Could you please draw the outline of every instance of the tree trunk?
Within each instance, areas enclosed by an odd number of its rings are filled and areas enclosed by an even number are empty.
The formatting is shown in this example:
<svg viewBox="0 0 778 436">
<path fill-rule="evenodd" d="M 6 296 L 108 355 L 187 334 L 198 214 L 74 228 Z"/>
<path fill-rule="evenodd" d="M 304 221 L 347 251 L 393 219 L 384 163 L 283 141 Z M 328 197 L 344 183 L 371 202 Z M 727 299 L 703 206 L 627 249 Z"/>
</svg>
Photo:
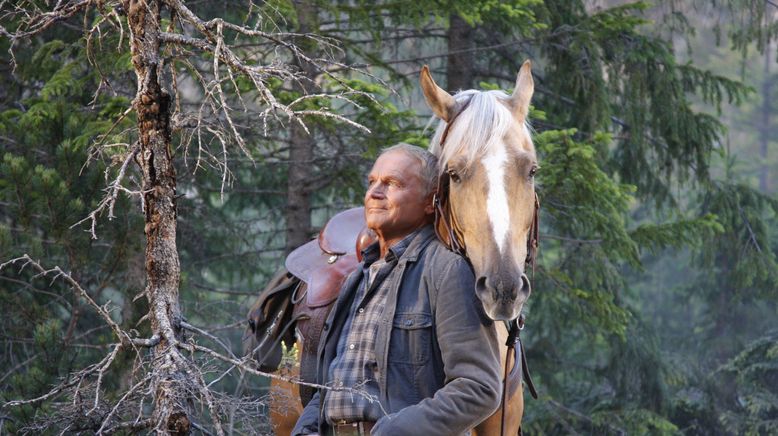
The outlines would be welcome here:
<svg viewBox="0 0 778 436">
<path fill-rule="evenodd" d="M 312 178 L 314 153 L 315 144 L 312 127 L 309 134 L 298 122 L 293 121 L 290 127 L 290 140 L 289 165 L 287 183 L 286 234 L 286 254 L 309 241 L 311 232 L 311 208 L 310 193 L 315 187 L 310 187 L 309 182 Z M 317 30 L 317 11 L 311 1 L 294 1 L 297 13 L 300 33 L 308 33 Z M 304 72 L 306 79 L 293 85 L 295 91 L 304 94 L 311 94 L 317 74 L 315 67 L 298 58 L 294 64 Z M 302 40 L 299 43 L 301 49 L 309 55 L 315 50 L 310 41 Z"/>
<path fill-rule="evenodd" d="M 190 421 L 183 405 L 186 400 L 177 394 L 176 384 L 186 375 L 175 357 L 178 353 L 166 353 L 167 348 L 175 345 L 181 337 L 179 295 L 180 266 L 176 243 L 176 175 L 172 159 L 169 104 L 171 98 L 161 87 L 159 81 L 160 57 L 160 3 L 155 0 L 124 0 L 130 29 L 132 61 L 137 77 L 137 93 L 133 104 L 137 113 L 140 149 L 137 160 L 141 169 L 145 219 L 146 250 L 145 255 L 146 286 L 145 291 L 150 307 L 150 320 L 152 332 L 161 339 L 154 351 L 156 357 L 152 364 L 153 384 L 155 392 L 152 418 L 158 432 L 175 434 L 187 434 L 190 429 Z"/>
<path fill-rule="evenodd" d="M 452 92 L 460 90 L 472 89 L 474 87 L 475 49 L 475 29 L 468 24 L 465 20 L 455 13 L 452 13 L 450 17 L 450 25 L 447 32 L 448 50 L 449 54 L 447 58 L 447 89 Z"/>
<path fill-rule="evenodd" d="M 768 193 L 769 185 L 768 174 L 769 176 L 769 168 L 767 158 L 768 147 L 770 139 L 771 86 L 772 78 L 770 72 L 770 54 L 772 51 L 772 44 L 768 44 L 765 50 L 765 54 L 764 75 L 762 87 L 762 95 L 763 101 L 761 113 L 762 117 L 761 124 L 759 129 L 760 135 L 760 155 L 759 184 L 759 188 L 762 193 Z"/>
</svg>

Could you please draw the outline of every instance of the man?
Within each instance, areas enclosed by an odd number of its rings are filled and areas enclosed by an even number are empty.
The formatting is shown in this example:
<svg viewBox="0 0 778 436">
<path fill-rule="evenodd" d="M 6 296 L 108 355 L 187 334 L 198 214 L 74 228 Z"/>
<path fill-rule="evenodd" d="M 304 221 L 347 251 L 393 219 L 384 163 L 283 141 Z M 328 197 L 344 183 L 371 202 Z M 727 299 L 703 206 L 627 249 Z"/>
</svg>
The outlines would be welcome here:
<svg viewBox="0 0 778 436">
<path fill-rule="evenodd" d="M 456 435 L 465 432 L 492 414 L 499 405 L 500 377 L 498 346 L 494 325 L 484 314 L 474 292 L 473 274 L 466 260 L 448 250 L 437 240 L 432 224 L 434 217 L 433 197 L 437 178 L 437 159 L 425 150 L 405 143 L 388 148 L 380 155 L 370 172 L 364 201 L 367 226 L 376 233 L 379 240 L 363 251 L 363 262 L 345 282 L 334 308 L 325 324 L 319 351 L 318 382 L 334 388 L 319 390 L 305 408 L 292 434 L 353 435 Z"/>
</svg>

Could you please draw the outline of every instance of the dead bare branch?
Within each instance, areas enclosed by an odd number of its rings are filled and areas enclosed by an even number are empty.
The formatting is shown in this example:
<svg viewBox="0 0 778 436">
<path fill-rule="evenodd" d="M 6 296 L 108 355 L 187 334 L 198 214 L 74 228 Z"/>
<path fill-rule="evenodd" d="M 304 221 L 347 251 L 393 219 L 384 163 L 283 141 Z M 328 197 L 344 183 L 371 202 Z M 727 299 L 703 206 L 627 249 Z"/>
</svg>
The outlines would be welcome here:
<svg viewBox="0 0 778 436">
<path fill-rule="evenodd" d="M 143 199 L 143 191 L 133 191 L 121 186 L 129 163 L 134 159 L 140 149 L 136 144 L 126 155 L 116 177 L 105 190 L 106 194 L 100 202 L 97 208 L 91 211 L 86 217 L 70 226 L 70 228 L 74 228 L 87 221 L 91 222 L 90 231 L 92 239 L 97 239 L 96 226 L 98 216 L 107 208 L 109 220 L 115 218 L 114 209 L 118 194 L 121 191 L 126 193 L 130 196 L 138 196 Z M 111 168 L 110 165 L 106 170 L 106 179 Z"/>
<path fill-rule="evenodd" d="M 150 381 L 152 377 L 152 373 L 149 373 L 141 380 L 133 385 L 117 402 L 108 414 L 108 415 L 103 418 L 103 423 L 96 433 L 102 434 L 104 430 L 106 425 L 110 422 L 111 417 L 116 413 L 119 408 L 135 391 L 144 386 Z M 111 432 L 114 432 L 119 429 L 119 426 L 111 427 Z M 97 395 L 94 401 L 97 402 Z"/>
<path fill-rule="evenodd" d="M 134 340 L 126 333 L 120 327 L 111 317 L 106 308 L 97 304 L 81 285 L 74 280 L 70 274 L 65 272 L 58 266 L 50 269 L 46 269 L 40 265 L 37 261 L 33 260 L 27 253 L 22 256 L 8 261 L 0 265 L 0 271 L 7 266 L 22 262 L 21 270 L 29 265 L 40 274 L 36 276 L 46 276 L 53 273 L 53 281 L 61 277 L 74 291 L 88 302 L 88 304 L 94 308 L 100 316 L 110 327 L 118 339 L 123 343 L 131 344 Z"/>
</svg>

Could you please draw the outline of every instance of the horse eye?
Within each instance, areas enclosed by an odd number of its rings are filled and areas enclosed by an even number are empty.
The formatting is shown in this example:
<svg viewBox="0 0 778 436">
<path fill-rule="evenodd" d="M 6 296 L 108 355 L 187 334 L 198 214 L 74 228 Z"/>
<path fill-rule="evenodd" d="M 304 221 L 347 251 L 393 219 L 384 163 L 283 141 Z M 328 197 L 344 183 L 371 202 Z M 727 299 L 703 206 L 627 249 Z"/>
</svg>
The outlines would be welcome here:
<svg viewBox="0 0 778 436">
<path fill-rule="evenodd" d="M 457 183 L 460 181 L 460 177 L 455 170 L 449 168 L 447 171 L 446 171 L 449 176 L 451 180 Z"/>
<path fill-rule="evenodd" d="M 530 170 L 529 175 L 530 178 L 534 177 L 539 169 L 541 168 L 534 164 Z"/>
</svg>

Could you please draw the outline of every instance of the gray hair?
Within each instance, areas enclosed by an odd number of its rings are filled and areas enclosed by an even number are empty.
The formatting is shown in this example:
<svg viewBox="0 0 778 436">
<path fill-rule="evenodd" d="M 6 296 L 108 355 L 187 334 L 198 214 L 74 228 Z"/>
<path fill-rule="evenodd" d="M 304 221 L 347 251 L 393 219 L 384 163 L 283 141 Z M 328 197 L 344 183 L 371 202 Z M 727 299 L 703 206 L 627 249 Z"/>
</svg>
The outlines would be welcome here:
<svg viewBox="0 0 778 436">
<path fill-rule="evenodd" d="M 425 195 L 431 194 L 437 189 L 438 175 L 438 161 L 437 157 L 424 148 L 406 143 L 399 143 L 382 150 L 378 157 L 380 157 L 390 152 L 396 151 L 400 151 L 417 160 L 421 164 L 420 174 L 425 190 Z"/>
</svg>

